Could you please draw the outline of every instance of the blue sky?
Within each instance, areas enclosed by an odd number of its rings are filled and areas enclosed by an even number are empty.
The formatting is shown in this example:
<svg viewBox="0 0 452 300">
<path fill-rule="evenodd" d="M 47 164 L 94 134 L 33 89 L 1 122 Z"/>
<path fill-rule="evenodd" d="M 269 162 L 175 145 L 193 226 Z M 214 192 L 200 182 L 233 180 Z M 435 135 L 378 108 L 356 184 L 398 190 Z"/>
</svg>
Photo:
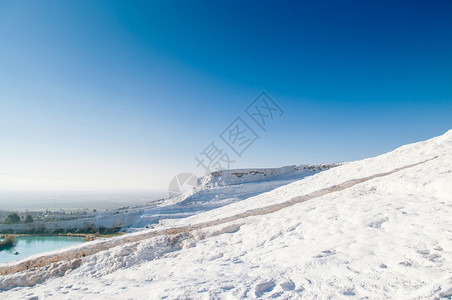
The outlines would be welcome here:
<svg viewBox="0 0 452 300">
<path fill-rule="evenodd" d="M 231 167 L 275 167 L 284 165 L 355 160 L 384 153 L 404 144 L 440 135 L 452 128 L 452 1 L 340 1 L 298 1 L 294 2 L 238 1 L 0 1 L 0 169 L 1 190 L 164 190 L 173 176 L 181 172 L 203 173 L 194 160 L 213 140 L 236 161 Z M 264 89 L 284 111 L 284 116 L 269 123 L 267 132 L 256 130 L 260 137 L 241 157 L 235 157 L 218 136 L 237 116 L 254 125 L 243 111 Z"/>
</svg>

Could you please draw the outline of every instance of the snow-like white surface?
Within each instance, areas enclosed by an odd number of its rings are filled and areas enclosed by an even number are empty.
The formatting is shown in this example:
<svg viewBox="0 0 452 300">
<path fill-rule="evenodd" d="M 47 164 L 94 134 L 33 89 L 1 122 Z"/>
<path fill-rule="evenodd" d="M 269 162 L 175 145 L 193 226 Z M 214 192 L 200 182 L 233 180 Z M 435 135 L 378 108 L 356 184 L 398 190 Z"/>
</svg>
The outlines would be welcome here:
<svg viewBox="0 0 452 300">
<path fill-rule="evenodd" d="M 37 230 L 44 227 L 50 231 L 60 229 L 66 230 L 70 228 L 82 229 L 86 224 L 109 228 L 121 228 L 125 231 L 132 231 L 151 226 L 162 219 L 174 219 L 183 218 L 224 206 L 274 189 L 336 166 L 339 164 L 296 165 L 277 168 L 255 169 L 241 169 L 218 171 L 201 178 L 199 184 L 186 192 L 172 198 L 159 200 L 144 204 L 124 207 L 107 211 L 100 212 L 87 217 L 70 220 L 50 222 L 40 222 L 16 224 L 0 224 L 0 230 L 15 230 L 29 232 L 33 229 Z"/>
<path fill-rule="evenodd" d="M 180 227 L 179 231 L 125 244 L 85 257 L 75 269 L 58 267 L 66 272 L 55 272 L 56 276 L 29 287 L 17 287 L 1 293 L 0 298 L 18 298 L 40 297 L 53 299 L 102 297 L 107 299 L 188 298 L 313 298 L 361 298 L 428 299 L 452 296 L 452 130 L 444 135 L 427 141 L 404 146 L 384 155 L 346 164 L 222 207 L 181 219 L 165 220 L 148 233 Z M 16 278 L 38 277 L 51 272 L 52 266 L 46 266 L 47 273 L 38 270 L 0 276 L 0 286 Z M 270 209 L 257 215 L 245 214 L 265 207 L 276 208 L 286 204 L 286 208 Z M 313 193 L 307 201 L 299 203 L 292 199 Z M 198 228 L 183 227 L 200 223 L 205 225 Z M 316 198 L 318 190 L 326 191 Z M 349 180 L 366 178 L 361 182 Z M 385 174 L 399 168 L 396 172 Z"/>
<path fill-rule="evenodd" d="M 275 189 L 293 182 L 329 169 L 337 166 L 340 164 L 322 164 L 320 165 L 296 165 L 277 168 L 253 169 L 240 169 L 216 171 L 200 179 L 199 185 L 175 197 L 168 199 L 157 205 L 151 206 L 140 212 L 140 216 L 130 228 L 142 228 L 161 220 L 178 219 L 184 218 L 229 205 L 243 200 Z"/>
</svg>

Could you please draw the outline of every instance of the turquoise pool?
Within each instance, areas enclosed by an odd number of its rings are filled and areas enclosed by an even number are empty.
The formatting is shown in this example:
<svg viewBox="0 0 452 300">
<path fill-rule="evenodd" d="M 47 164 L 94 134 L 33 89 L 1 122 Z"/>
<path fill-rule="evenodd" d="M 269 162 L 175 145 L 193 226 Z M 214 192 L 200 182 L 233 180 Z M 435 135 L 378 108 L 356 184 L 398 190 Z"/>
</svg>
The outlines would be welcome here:
<svg viewBox="0 0 452 300">
<path fill-rule="evenodd" d="M 85 237 L 57 236 L 26 236 L 22 237 L 16 237 L 16 245 L 9 249 L 0 251 L 0 263 L 2 263 L 20 259 L 33 255 L 48 251 L 57 249 L 85 242 Z M 13 254 L 19 252 L 18 256 Z"/>
</svg>

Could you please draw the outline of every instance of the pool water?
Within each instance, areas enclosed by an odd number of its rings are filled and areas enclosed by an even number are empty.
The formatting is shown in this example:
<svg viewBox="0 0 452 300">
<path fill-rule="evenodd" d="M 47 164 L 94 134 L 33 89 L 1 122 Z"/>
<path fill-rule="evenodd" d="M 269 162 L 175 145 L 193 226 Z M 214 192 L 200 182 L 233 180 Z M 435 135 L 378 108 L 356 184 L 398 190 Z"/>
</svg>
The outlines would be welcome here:
<svg viewBox="0 0 452 300">
<path fill-rule="evenodd" d="M 25 236 L 21 237 L 16 237 L 16 243 L 14 247 L 0 251 L 0 263 L 2 263 L 25 258 L 31 255 L 39 254 L 40 253 L 57 249 L 85 242 L 86 238 L 84 237 L 60 236 Z M 18 256 L 13 254 L 19 252 Z"/>
</svg>

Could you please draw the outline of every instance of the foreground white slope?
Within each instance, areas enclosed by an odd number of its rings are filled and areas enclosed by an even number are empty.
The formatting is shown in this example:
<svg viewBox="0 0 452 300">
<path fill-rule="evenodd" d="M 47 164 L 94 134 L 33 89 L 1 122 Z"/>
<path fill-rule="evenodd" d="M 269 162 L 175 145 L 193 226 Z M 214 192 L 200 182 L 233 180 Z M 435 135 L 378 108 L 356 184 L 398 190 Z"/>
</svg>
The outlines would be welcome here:
<svg viewBox="0 0 452 300">
<path fill-rule="evenodd" d="M 35 297 L 51 299 L 104 297 L 108 299 L 153 298 L 271 298 L 314 298 L 395 298 L 399 299 L 452 297 L 452 130 L 444 135 L 427 141 L 404 146 L 392 152 L 377 157 L 350 163 L 328 170 L 245 200 L 183 219 L 165 221 L 148 232 L 157 235 L 137 242 L 120 245 L 84 258 L 77 263 L 78 268 L 66 270 L 64 276 L 51 277 L 30 287 L 17 287 L 1 293 L 0 298 L 25 298 Z M 46 273 L 39 270 L 9 274 L 0 278 L 0 286 L 21 278 L 42 277 L 52 271 L 53 266 L 47 266 Z"/>
</svg>

